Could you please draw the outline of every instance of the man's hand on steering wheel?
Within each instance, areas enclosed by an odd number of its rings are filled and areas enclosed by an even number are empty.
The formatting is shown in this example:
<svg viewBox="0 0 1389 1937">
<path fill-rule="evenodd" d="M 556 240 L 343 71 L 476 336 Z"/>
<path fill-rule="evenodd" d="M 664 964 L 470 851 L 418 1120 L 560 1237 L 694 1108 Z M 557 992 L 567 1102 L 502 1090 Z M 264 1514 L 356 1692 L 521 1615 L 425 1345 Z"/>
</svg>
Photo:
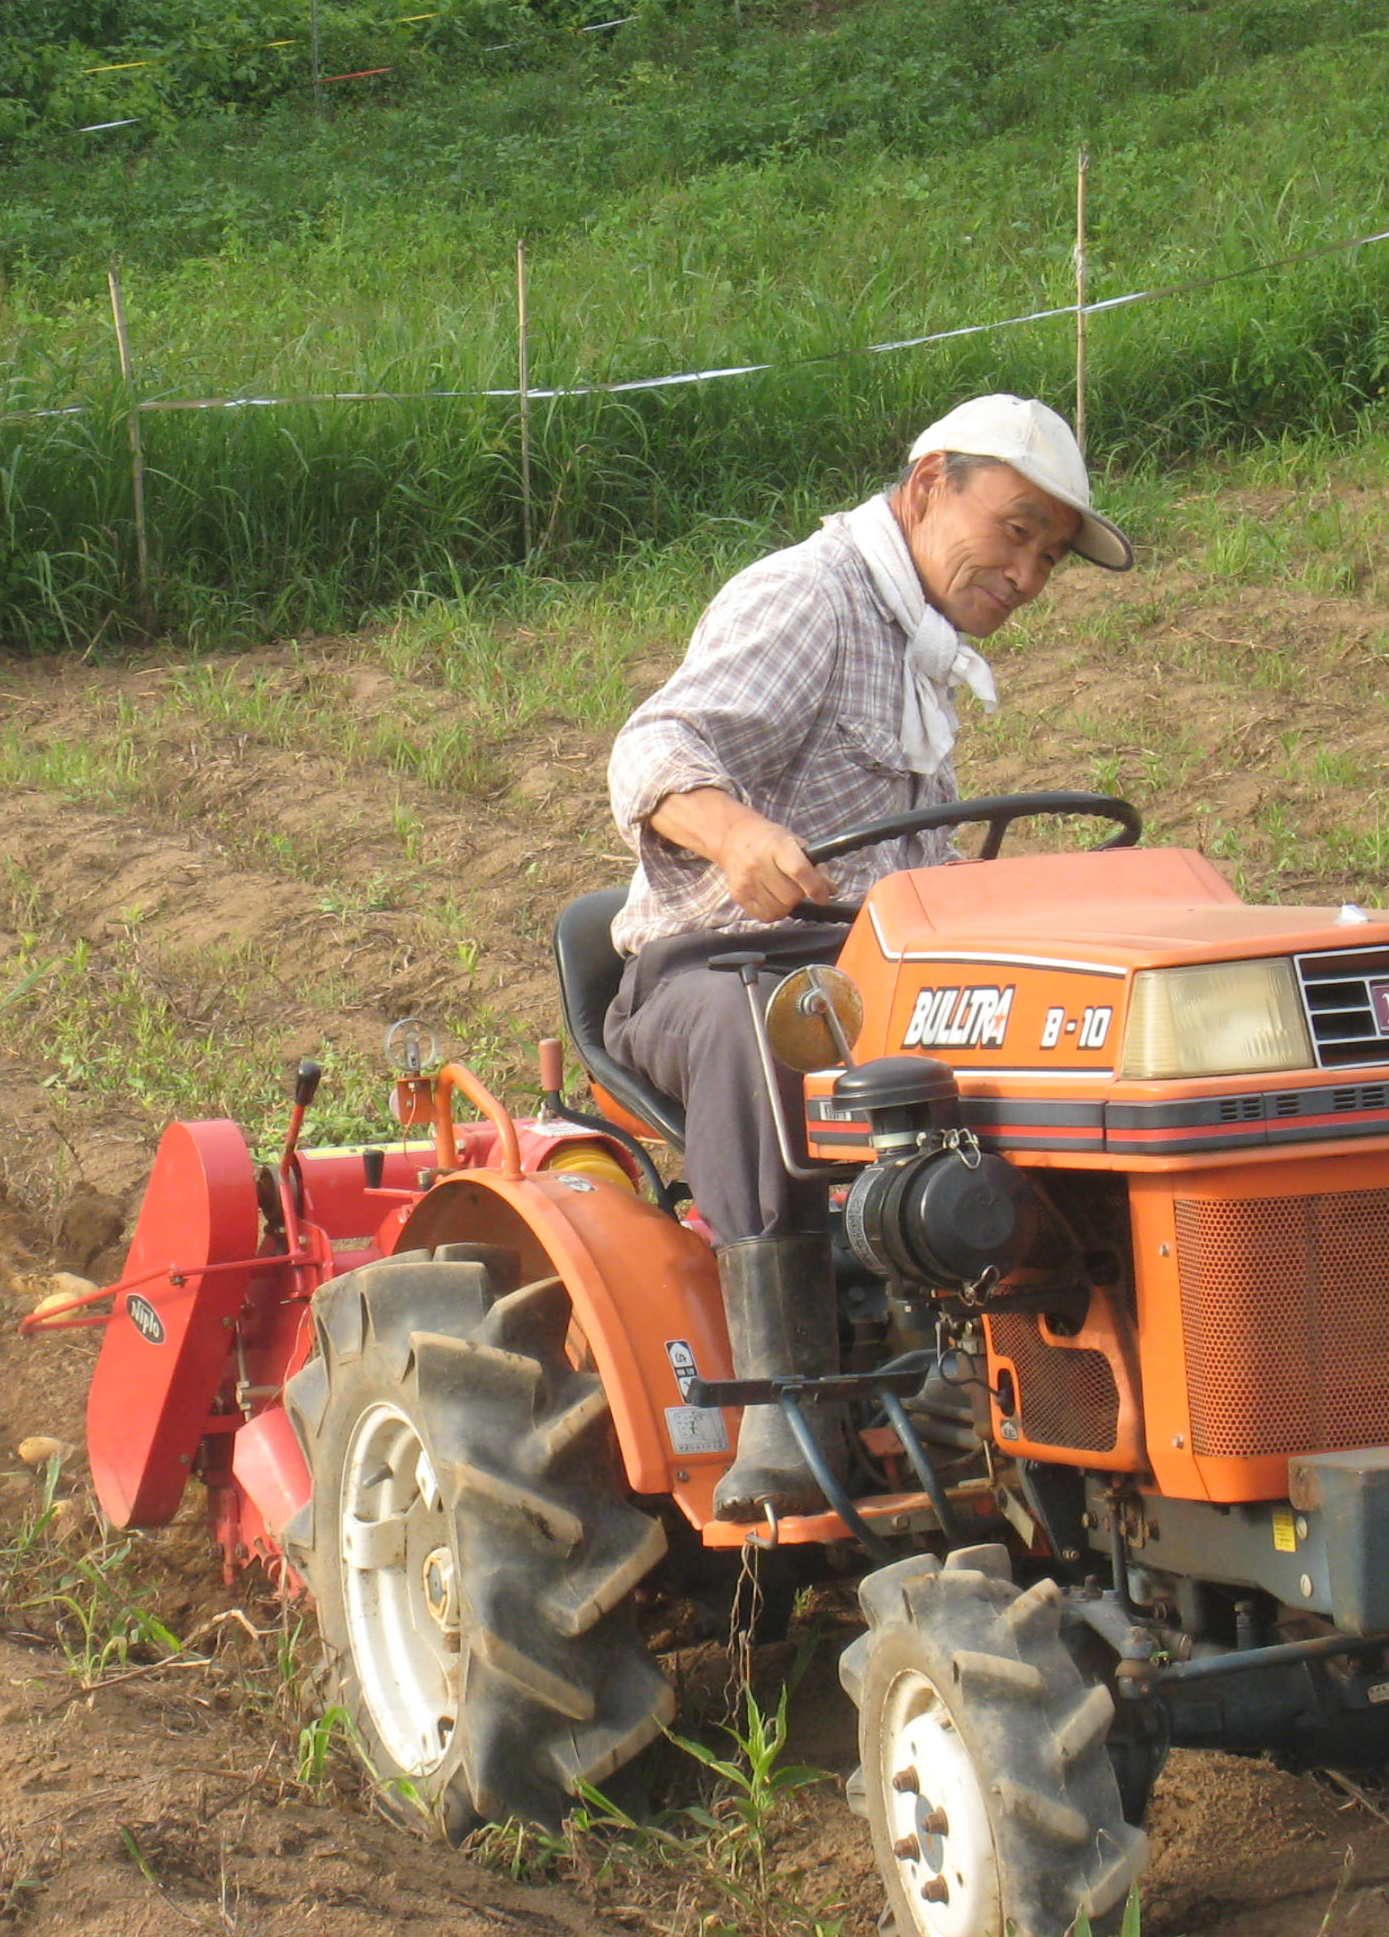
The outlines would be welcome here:
<svg viewBox="0 0 1389 1937">
<path fill-rule="evenodd" d="M 714 860 L 724 875 L 730 896 L 739 908 L 755 919 L 769 923 L 779 920 L 804 901 L 820 904 L 830 900 L 834 887 L 832 880 L 808 858 L 798 839 L 787 829 L 747 809 L 747 818 L 738 820 Z"/>
<path fill-rule="evenodd" d="M 834 881 L 809 859 L 797 836 L 719 788 L 705 787 L 665 796 L 651 816 L 649 824 L 658 835 L 713 862 L 724 876 L 730 897 L 741 910 L 754 919 L 769 924 L 786 917 L 798 904 L 827 902 L 834 893 Z"/>
</svg>

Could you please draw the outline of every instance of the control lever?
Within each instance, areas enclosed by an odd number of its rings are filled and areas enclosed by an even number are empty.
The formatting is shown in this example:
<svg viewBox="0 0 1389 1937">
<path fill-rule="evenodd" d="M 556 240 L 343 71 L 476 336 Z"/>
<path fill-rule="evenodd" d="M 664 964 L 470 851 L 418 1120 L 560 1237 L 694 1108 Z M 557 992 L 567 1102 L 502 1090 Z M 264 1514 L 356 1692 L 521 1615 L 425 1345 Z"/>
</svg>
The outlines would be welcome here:
<svg viewBox="0 0 1389 1937">
<path fill-rule="evenodd" d="M 807 1165 L 799 1162 L 793 1152 L 790 1128 L 787 1121 L 762 1007 L 757 996 L 758 976 L 767 963 L 765 954 L 749 951 L 732 951 L 711 957 L 707 965 L 712 971 L 737 974 L 747 993 L 752 1025 L 776 1134 L 779 1155 L 788 1174 L 799 1180 L 830 1180 L 841 1174 L 857 1174 L 857 1168 L 818 1162 Z"/>
</svg>

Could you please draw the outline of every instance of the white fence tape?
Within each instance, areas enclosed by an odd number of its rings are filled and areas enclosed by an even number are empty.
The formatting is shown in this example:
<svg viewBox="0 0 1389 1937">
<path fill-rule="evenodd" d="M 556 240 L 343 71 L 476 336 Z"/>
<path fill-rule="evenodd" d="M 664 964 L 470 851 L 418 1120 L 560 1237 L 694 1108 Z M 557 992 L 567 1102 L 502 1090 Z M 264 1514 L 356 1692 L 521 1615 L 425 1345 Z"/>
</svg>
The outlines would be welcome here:
<svg viewBox="0 0 1389 1937">
<path fill-rule="evenodd" d="M 557 387 L 433 389 L 407 392 L 353 391 L 292 395 L 139 400 L 135 406 L 141 413 L 300 407 L 325 404 L 396 403 L 462 399 L 553 400 L 600 395 L 619 395 L 713 382 L 782 370 L 798 369 L 859 356 L 890 354 L 1063 317 L 1087 315 L 1204 291 L 1235 280 L 1256 276 L 1389 240 L 1389 228 L 1274 260 L 1214 275 L 1088 302 L 1043 308 L 1001 319 L 794 359 L 784 363 L 762 362 L 710 368 L 651 377 Z M 77 403 L 64 406 L 0 414 L 0 424 L 88 414 L 94 406 Z"/>
<path fill-rule="evenodd" d="M 80 71 L 84 77 L 118 73 L 163 65 L 183 54 L 213 51 L 186 47 L 148 58 L 104 63 Z M 321 77 L 312 85 L 323 86 L 340 81 L 371 77 L 395 71 L 395 67 L 380 67 Z M 127 117 L 71 128 L 67 133 L 82 134 L 141 124 L 143 117 Z M 286 49 L 306 44 L 303 36 L 254 44 L 250 47 L 229 50 L 232 54 Z M 631 15 L 575 28 L 576 33 L 597 34 L 631 23 L 637 16 Z M 397 16 L 391 24 L 400 25 L 420 23 L 442 17 L 440 11 Z M 509 50 L 519 43 L 497 43 L 481 48 L 484 53 Z"/>
</svg>

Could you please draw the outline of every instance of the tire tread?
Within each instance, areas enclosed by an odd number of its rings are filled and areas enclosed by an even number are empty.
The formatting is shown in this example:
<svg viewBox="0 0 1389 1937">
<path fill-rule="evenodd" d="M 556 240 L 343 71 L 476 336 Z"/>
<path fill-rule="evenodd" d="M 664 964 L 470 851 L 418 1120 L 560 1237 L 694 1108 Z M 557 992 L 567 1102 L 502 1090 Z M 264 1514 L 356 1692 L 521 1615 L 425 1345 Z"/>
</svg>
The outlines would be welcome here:
<svg viewBox="0 0 1389 1937">
<path fill-rule="evenodd" d="M 1146 1861 L 1147 1837 L 1124 1821 L 1119 1789 L 1105 1743 L 1114 1707 L 1107 1688 L 1085 1683 L 1061 1631 L 1062 1595 L 1049 1579 L 1021 1591 L 1001 1576 L 988 1548 L 959 1551 L 942 1566 L 928 1556 L 892 1564 L 862 1581 L 859 1596 L 870 1626 L 841 1657 L 841 1680 L 860 1708 L 861 1794 L 889 1897 L 888 1918 L 905 1937 L 936 1928 L 906 1885 L 917 1873 L 895 1850 L 881 1736 L 888 1692 L 903 1672 L 924 1676 L 950 1711 L 975 1767 L 991 1820 L 1004 1923 L 1020 1937 L 1067 1937 L 1079 1909 L 1085 1909 L 1097 1931 L 1109 1928 Z"/>
<path fill-rule="evenodd" d="M 320 1352 L 287 1384 L 286 1405 L 315 1481 L 315 1493 L 286 1530 L 286 1551 L 318 1600 L 325 1659 L 325 1700 L 346 1705 L 386 1786 L 397 1773 L 428 1796 L 436 1828 L 456 1842 L 481 1817 L 518 1816 L 558 1828 L 579 1780 L 605 1780 L 657 1735 L 674 1710 L 672 1692 L 641 1644 L 632 1611 L 632 1591 L 665 1548 L 665 1531 L 626 1499 L 601 1388 L 565 1358 L 570 1303 L 559 1278 L 545 1277 L 516 1289 L 517 1254 L 491 1246 L 449 1245 L 438 1255 L 379 1261 L 330 1282 L 316 1296 L 313 1313 Z M 383 1399 L 399 1408 L 419 1433 L 455 1531 L 458 1591 L 464 1610 L 459 1670 L 460 1706 L 444 1758 L 427 1778 L 384 1761 L 356 1680 L 341 1595 L 336 1493 L 354 1419 Z"/>
</svg>

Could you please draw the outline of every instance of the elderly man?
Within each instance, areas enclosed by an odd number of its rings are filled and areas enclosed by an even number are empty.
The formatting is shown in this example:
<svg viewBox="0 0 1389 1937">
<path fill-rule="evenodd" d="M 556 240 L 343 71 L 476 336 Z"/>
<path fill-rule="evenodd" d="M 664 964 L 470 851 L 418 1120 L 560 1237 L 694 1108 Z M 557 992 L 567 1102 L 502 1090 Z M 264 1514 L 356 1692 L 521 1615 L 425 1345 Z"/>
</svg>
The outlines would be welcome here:
<svg viewBox="0 0 1389 1937">
<path fill-rule="evenodd" d="M 737 1376 L 822 1375 L 837 1369 L 836 1301 L 823 1193 L 790 1177 L 780 1161 L 740 980 L 708 970 L 709 957 L 730 948 L 765 950 L 779 968 L 835 958 L 843 927 L 785 919 L 800 901 L 858 900 L 880 876 L 950 859 L 949 836 L 937 831 L 884 842 L 837 862 L 833 879 L 806 857 L 805 843 L 957 795 L 952 759 L 955 687 L 966 684 L 991 711 L 997 700 L 986 661 L 962 638 L 987 639 L 1041 590 L 1069 551 L 1115 571 L 1129 568 L 1133 551 L 1120 529 L 1092 511 L 1086 466 L 1066 422 L 1038 401 L 997 394 L 965 402 L 918 436 L 897 487 L 825 522 L 818 534 L 737 574 L 702 615 L 681 668 L 629 718 L 614 745 L 609 777 L 616 821 L 640 862 L 612 938 L 629 960 L 604 1033 L 610 1053 L 686 1104 L 688 1182 L 714 1234 Z M 823 1504 L 777 1407 L 747 1408 L 735 1463 L 715 1494 L 721 1517 L 818 1509 Z M 841 1460 L 842 1422 L 824 1406 L 814 1410 L 817 1437 L 834 1464 Z"/>
</svg>

